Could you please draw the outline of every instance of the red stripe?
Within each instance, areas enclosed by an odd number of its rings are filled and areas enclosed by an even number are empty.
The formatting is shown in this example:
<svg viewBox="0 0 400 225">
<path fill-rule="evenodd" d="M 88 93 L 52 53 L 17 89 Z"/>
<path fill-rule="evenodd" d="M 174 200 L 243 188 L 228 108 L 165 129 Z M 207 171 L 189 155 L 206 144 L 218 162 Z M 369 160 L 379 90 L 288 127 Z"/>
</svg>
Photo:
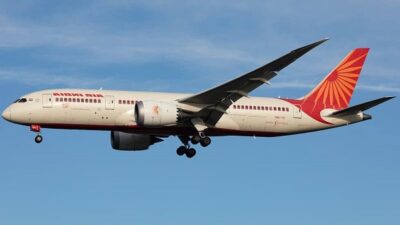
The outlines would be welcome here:
<svg viewBox="0 0 400 225">
<path fill-rule="evenodd" d="M 184 127 L 169 127 L 153 128 L 149 128 L 141 127 L 136 125 L 128 126 L 97 125 L 77 124 L 69 124 L 49 123 L 39 125 L 43 128 L 64 129 L 87 130 L 104 130 L 109 131 L 114 130 L 128 132 L 133 132 L 150 134 L 159 135 L 194 135 L 198 133 L 194 128 Z M 215 128 L 210 128 L 205 131 L 205 135 L 212 136 L 223 136 L 227 135 L 246 136 L 251 136 L 270 137 L 290 135 L 290 133 L 273 132 L 253 131 L 247 131 L 227 129 Z"/>
</svg>

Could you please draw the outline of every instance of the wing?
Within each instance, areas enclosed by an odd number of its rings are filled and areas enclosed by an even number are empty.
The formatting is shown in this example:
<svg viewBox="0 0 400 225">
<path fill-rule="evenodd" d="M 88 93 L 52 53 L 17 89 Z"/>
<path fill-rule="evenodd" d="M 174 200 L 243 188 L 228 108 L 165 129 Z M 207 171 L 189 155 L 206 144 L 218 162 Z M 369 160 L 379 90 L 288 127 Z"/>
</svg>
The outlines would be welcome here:
<svg viewBox="0 0 400 225">
<path fill-rule="evenodd" d="M 245 96 L 247 97 L 249 93 L 276 76 L 278 72 L 315 47 L 326 41 L 328 39 L 324 39 L 294 50 L 287 54 L 255 70 L 234 79 L 209 90 L 178 100 L 180 103 L 205 105 L 207 106 L 198 112 L 196 116 L 202 118 L 204 122 L 210 125 L 215 125 L 220 118 L 229 106 L 239 99 Z"/>
</svg>

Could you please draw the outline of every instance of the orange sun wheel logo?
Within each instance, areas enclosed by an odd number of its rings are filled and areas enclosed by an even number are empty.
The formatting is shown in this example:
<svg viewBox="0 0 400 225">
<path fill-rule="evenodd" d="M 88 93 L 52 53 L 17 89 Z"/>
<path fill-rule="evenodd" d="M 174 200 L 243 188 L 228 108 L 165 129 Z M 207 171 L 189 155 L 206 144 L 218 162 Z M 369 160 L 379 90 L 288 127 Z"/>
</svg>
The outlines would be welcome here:
<svg viewBox="0 0 400 225">
<path fill-rule="evenodd" d="M 158 115 L 159 113 L 159 106 L 154 106 L 153 109 L 153 113 Z"/>
<path fill-rule="evenodd" d="M 361 65 L 356 65 L 362 60 L 366 58 L 366 53 L 356 58 L 350 60 L 346 60 L 335 69 L 331 74 L 321 85 L 316 97 L 316 101 L 322 99 L 323 104 L 327 106 L 346 107 L 348 104 L 353 91 L 355 86 L 357 82 L 358 77 L 361 70 Z"/>
</svg>

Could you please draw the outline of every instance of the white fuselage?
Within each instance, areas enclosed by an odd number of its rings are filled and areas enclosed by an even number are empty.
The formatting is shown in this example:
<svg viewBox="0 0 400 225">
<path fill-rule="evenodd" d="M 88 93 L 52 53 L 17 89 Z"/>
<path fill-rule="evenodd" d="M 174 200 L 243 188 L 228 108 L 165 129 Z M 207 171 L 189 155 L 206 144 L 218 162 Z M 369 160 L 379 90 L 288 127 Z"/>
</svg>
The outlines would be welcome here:
<svg viewBox="0 0 400 225">
<path fill-rule="evenodd" d="M 142 127 L 137 125 L 134 115 L 134 104 L 138 101 L 152 101 L 169 102 L 184 108 L 190 106 L 182 105 L 175 100 L 189 96 L 189 94 L 178 93 L 139 92 L 121 91 L 99 90 L 65 89 L 55 89 L 53 90 L 45 90 L 28 94 L 23 97 L 27 102 L 19 102 L 11 104 L 3 113 L 3 117 L 12 122 L 27 125 L 38 125 L 45 128 L 106 130 L 117 130 L 158 135 L 177 135 L 195 132 L 192 128 L 182 126 Z M 213 128 L 207 130 L 209 136 L 220 135 L 275 136 L 299 133 L 331 128 L 361 121 L 363 115 L 355 115 L 343 118 L 321 117 L 328 123 L 322 123 L 312 118 L 297 107 L 284 99 L 272 98 L 251 97 L 241 99 L 231 105 Z"/>
</svg>

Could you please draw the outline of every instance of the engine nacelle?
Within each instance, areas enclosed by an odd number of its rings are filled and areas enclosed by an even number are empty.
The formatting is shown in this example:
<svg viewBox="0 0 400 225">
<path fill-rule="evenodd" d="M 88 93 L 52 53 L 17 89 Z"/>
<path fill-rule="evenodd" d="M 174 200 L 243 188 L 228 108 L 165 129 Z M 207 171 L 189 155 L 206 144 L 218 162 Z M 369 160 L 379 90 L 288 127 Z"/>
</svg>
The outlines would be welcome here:
<svg viewBox="0 0 400 225">
<path fill-rule="evenodd" d="M 151 135 L 142 134 L 128 133 L 117 131 L 111 131 L 111 144 L 113 148 L 113 149 L 117 150 L 128 151 L 137 151 L 144 150 L 148 149 L 149 146 L 155 143 L 162 141 L 162 139 L 156 137 Z"/>
<path fill-rule="evenodd" d="M 166 102 L 150 101 L 136 102 L 135 109 L 135 117 L 136 123 L 140 126 L 155 127 L 162 126 L 173 125 L 177 124 L 179 114 L 177 106 L 171 102 L 171 103 Z"/>
</svg>

